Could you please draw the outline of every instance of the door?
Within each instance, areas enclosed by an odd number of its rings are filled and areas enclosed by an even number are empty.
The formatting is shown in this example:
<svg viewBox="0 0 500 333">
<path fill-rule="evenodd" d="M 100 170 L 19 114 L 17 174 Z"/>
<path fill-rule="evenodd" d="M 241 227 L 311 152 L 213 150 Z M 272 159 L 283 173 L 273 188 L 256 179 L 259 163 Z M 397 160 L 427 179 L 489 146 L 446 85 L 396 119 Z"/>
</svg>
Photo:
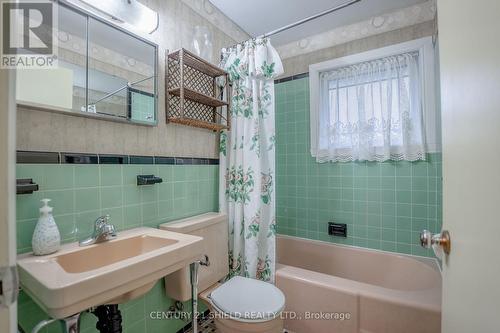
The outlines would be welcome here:
<svg viewBox="0 0 500 333">
<path fill-rule="evenodd" d="M 442 333 L 477 332 L 500 332 L 500 19 L 500 0 L 438 0 L 438 21 L 440 48 L 443 152 L 443 229 L 449 230 L 451 237 L 451 253 L 443 263 L 443 300 Z"/>
<path fill-rule="evenodd" d="M 17 332 L 17 304 L 14 299 L 17 298 L 17 286 L 14 272 L 16 265 L 16 243 L 15 220 L 15 146 L 15 132 L 16 128 L 15 113 L 15 79 L 14 70 L 0 69 L 0 280 L 2 281 L 0 289 L 0 332 Z"/>
</svg>

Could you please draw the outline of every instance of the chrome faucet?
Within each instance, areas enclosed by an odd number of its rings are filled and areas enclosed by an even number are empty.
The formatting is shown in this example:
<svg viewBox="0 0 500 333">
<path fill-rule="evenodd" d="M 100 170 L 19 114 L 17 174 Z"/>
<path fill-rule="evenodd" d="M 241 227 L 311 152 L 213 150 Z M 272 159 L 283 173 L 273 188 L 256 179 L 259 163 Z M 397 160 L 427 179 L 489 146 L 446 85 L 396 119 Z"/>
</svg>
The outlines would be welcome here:
<svg viewBox="0 0 500 333">
<path fill-rule="evenodd" d="M 79 242 L 79 246 L 85 246 L 103 242 L 114 238 L 117 236 L 114 225 L 109 223 L 110 217 L 109 215 L 105 215 L 100 217 L 95 221 L 93 234 L 89 237 Z"/>
</svg>

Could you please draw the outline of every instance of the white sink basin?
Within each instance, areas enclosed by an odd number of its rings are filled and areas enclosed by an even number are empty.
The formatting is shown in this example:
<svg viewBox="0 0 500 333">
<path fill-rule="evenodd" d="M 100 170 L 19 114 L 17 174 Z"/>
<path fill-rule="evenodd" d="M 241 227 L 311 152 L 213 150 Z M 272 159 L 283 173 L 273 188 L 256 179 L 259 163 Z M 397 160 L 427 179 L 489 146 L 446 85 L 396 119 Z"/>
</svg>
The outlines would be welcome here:
<svg viewBox="0 0 500 333">
<path fill-rule="evenodd" d="M 43 256 L 35 256 L 30 253 L 18 256 L 19 275 L 22 287 L 52 318 L 64 318 L 101 304 L 115 304 L 122 303 L 143 295 L 152 288 L 156 281 L 200 258 L 202 250 L 200 237 L 150 228 L 137 228 L 121 232 L 116 239 L 102 243 L 81 247 L 76 243 L 63 245 L 61 250 L 51 255 Z"/>
</svg>

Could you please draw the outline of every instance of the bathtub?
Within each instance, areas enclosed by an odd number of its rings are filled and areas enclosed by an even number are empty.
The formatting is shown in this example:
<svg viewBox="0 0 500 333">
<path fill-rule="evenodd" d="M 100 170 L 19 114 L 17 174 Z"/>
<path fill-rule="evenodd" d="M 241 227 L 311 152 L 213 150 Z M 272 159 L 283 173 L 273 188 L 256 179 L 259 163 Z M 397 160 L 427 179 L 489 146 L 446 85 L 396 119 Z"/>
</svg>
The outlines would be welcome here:
<svg viewBox="0 0 500 333">
<path fill-rule="evenodd" d="M 437 261 L 433 259 L 339 245 L 329 243 L 286 236 L 277 236 L 277 255 L 276 284 L 286 295 L 285 328 L 296 333 L 352 333 L 356 332 L 373 333 L 439 333 L 441 324 L 441 274 Z"/>
</svg>

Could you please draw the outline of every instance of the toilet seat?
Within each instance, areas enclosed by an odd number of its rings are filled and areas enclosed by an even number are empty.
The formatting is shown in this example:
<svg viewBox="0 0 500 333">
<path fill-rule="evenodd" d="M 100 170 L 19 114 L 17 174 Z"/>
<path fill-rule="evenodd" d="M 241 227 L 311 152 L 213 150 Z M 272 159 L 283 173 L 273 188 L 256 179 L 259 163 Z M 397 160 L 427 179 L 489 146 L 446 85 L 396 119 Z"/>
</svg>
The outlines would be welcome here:
<svg viewBox="0 0 500 333">
<path fill-rule="evenodd" d="M 263 322 L 275 319 L 279 316 L 285 305 L 285 298 L 283 293 L 276 287 L 272 284 L 265 282 L 239 276 L 232 278 L 210 293 L 210 302 L 215 309 L 234 320 L 245 322 Z"/>
</svg>

